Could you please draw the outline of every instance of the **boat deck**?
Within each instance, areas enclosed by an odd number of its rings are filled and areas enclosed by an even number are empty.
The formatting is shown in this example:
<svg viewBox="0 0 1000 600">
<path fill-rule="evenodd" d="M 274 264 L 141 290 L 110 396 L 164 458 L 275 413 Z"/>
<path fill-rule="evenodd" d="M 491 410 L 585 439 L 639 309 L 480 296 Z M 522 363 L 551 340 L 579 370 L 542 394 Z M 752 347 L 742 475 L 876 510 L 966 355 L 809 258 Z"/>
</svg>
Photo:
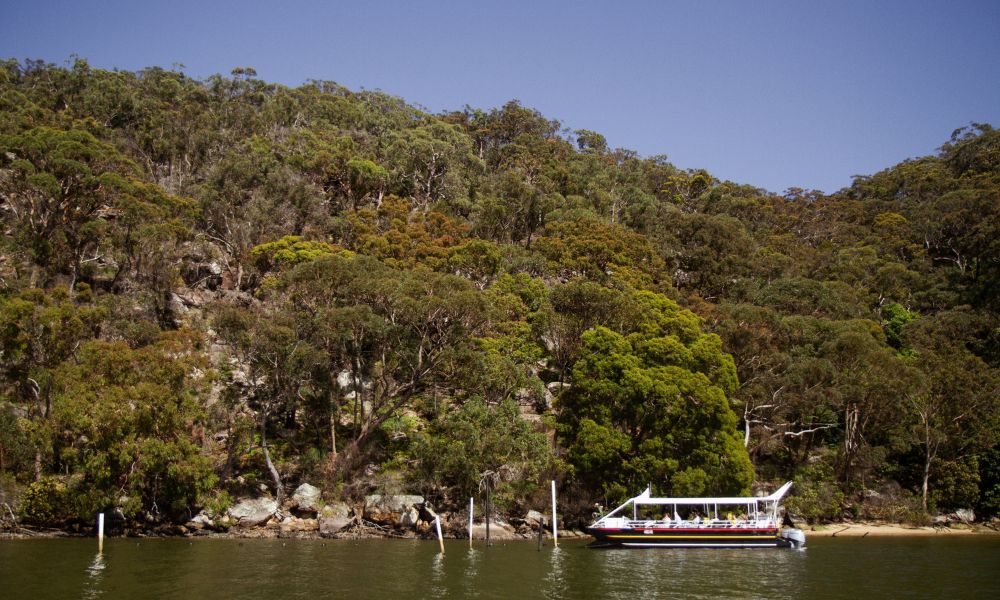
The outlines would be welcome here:
<svg viewBox="0 0 1000 600">
<path fill-rule="evenodd" d="M 606 527 L 637 529 L 646 529 L 683 530 L 687 529 L 698 530 L 714 529 L 773 530 L 777 528 L 777 524 L 772 520 L 743 521 L 713 520 L 699 522 L 684 520 L 679 521 L 669 520 L 639 520 L 623 519 L 621 524 L 611 524 L 612 519 L 607 519 Z"/>
</svg>

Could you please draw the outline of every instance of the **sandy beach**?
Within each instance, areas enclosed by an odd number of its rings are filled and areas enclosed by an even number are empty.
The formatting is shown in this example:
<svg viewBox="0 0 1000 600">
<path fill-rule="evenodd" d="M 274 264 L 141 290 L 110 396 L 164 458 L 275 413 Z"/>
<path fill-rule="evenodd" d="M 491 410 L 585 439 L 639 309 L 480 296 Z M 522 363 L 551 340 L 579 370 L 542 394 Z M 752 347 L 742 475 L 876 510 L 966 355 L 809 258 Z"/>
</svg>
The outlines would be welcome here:
<svg viewBox="0 0 1000 600">
<path fill-rule="evenodd" d="M 998 535 L 999 531 L 987 527 L 977 526 L 951 527 L 924 527 L 890 524 L 841 523 L 827 525 L 807 526 L 803 528 L 807 535 L 811 537 L 840 537 L 933 536 L 980 535 L 986 534 Z"/>
</svg>

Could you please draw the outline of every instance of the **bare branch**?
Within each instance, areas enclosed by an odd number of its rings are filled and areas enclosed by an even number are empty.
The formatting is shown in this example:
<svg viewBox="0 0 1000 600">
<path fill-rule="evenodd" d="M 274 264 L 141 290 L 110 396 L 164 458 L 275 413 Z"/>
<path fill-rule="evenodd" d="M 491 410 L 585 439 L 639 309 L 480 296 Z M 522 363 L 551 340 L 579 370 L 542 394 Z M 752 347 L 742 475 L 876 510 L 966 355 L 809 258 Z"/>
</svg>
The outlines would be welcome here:
<svg viewBox="0 0 1000 600">
<path fill-rule="evenodd" d="M 817 426 L 813 428 L 802 430 L 795 432 L 789 431 L 783 432 L 783 436 L 799 437 L 806 434 L 811 433 L 822 430 L 831 428 L 836 426 L 838 424 L 835 423 L 831 424 L 825 424 Z"/>
</svg>

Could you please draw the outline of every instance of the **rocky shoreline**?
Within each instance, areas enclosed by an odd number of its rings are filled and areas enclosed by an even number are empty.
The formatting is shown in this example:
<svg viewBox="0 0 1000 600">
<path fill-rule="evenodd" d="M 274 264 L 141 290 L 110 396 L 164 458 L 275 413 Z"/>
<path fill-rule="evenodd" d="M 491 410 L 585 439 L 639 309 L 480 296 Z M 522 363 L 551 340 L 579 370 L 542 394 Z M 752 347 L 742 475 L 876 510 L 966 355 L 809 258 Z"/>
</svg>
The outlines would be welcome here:
<svg viewBox="0 0 1000 600">
<path fill-rule="evenodd" d="M 106 510 L 107 535 L 114 537 L 193 537 L 259 539 L 275 538 L 288 539 L 430 539 L 436 537 L 435 520 L 440 518 L 443 537 L 466 539 L 469 533 L 468 511 L 438 512 L 423 496 L 407 494 L 384 495 L 374 494 L 353 505 L 342 501 L 325 502 L 319 489 L 305 482 L 282 504 L 267 496 L 241 498 L 220 515 L 204 510 L 184 523 L 162 524 L 149 527 L 129 526 L 119 512 Z M 965 514 L 951 517 L 937 517 L 931 526 L 923 526 L 878 522 L 844 522 L 819 525 L 798 525 L 811 537 L 865 537 L 1000 534 L 1000 522 L 976 523 Z M 540 534 L 547 539 L 552 536 L 547 515 L 532 510 L 519 517 L 494 517 L 490 523 L 490 539 L 499 541 L 537 539 Z M 94 527 L 77 526 L 69 529 L 32 528 L 21 526 L 0 533 L 0 539 L 20 539 L 44 537 L 85 537 L 97 535 Z M 472 526 L 473 539 L 486 539 L 486 523 L 480 518 Z M 559 529 L 559 537 L 568 539 L 589 537 L 584 531 Z"/>
<path fill-rule="evenodd" d="M 220 515 L 203 510 L 185 523 L 164 524 L 146 528 L 128 526 L 120 514 L 106 511 L 107 535 L 131 537 L 175 537 L 341 539 L 427 539 L 436 537 L 434 522 L 439 517 L 444 538 L 468 538 L 468 511 L 438 513 L 422 496 L 405 494 L 365 496 L 364 501 L 353 505 L 342 501 L 325 502 L 320 489 L 305 482 L 282 504 L 267 496 L 242 498 Z M 537 511 L 529 511 L 521 517 L 494 517 L 490 523 L 490 539 L 496 540 L 537 539 L 540 529 L 543 536 L 551 537 L 548 518 Z M 43 537 L 79 537 L 96 535 L 94 527 L 76 527 L 71 530 L 18 528 L 13 531 L 0 532 L 0 539 Z M 478 518 L 472 527 L 473 539 L 486 539 L 486 523 Z M 559 536 L 565 538 L 587 537 L 584 532 L 577 530 L 558 530 Z"/>
</svg>

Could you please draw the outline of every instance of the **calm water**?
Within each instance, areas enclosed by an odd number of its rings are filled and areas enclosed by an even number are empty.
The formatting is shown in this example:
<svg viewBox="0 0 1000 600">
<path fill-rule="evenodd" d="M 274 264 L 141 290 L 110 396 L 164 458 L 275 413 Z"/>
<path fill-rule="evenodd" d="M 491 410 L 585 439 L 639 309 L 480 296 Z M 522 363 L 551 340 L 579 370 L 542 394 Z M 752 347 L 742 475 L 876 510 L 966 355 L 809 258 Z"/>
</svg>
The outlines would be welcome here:
<svg viewBox="0 0 1000 600">
<path fill-rule="evenodd" d="M 566 541 L 556 550 L 547 545 L 540 553 L 533 542 L 516 542 L 470 550 L 466 542 L 448 541 L 444 557 L 433 541 L 235 540 L 108 540 L 102 556 L 97 556 L 95 539 L 0 541 L 0 599 L 202 599 L 258 598 L 266 600 L 340 598 L 360 599 L 429 598 L 568 598 L 855 598 L 1000 598 L 1000 535 L 943 538 L 810 539 L 806 551 L 775 549 L 729 550 L 585 550 L 583 543 Z"/>
</svg>

